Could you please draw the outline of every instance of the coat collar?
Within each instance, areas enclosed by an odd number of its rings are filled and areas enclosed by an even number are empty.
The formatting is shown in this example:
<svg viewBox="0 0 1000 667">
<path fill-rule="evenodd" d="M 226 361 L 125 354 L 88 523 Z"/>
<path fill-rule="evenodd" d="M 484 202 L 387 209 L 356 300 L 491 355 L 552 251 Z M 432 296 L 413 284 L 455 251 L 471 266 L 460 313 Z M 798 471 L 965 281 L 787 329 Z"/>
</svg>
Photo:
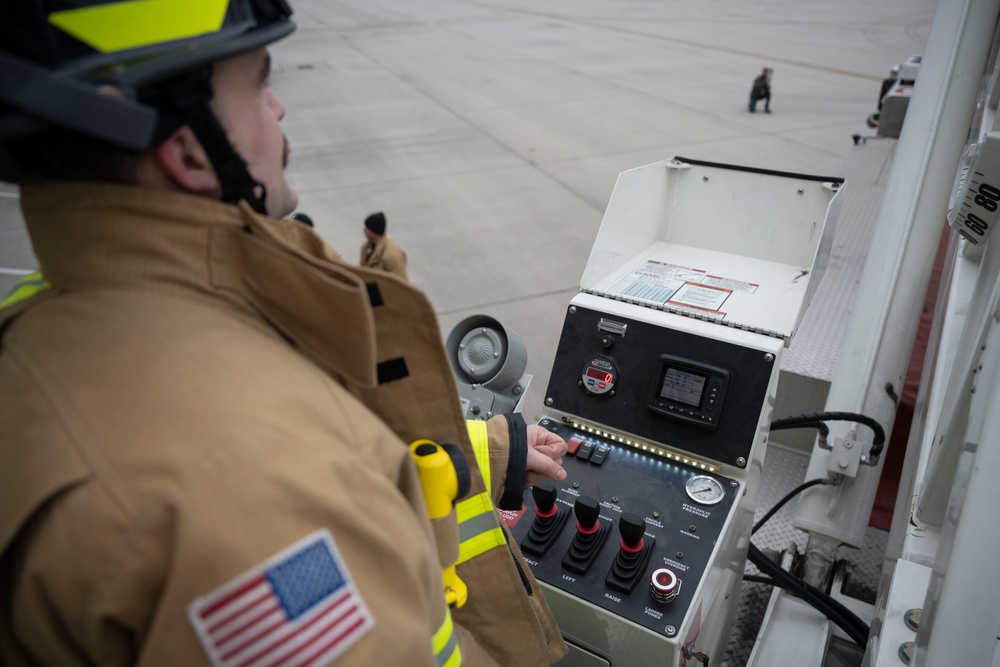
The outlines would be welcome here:
<svg viewBox="0 0 1000 667">
<path fill-rule="evenodd" d="M 323 369 L 361 387 L 374 387 L 377 382 L 376 332 L 365 271 L 347 264 L 309 228 L 297 222 L 260 216 L 246 206 L 233 206 L 195 196 L 125 186 L 89 183 L 62 183 L 22 187 L 22 209 L 43 274 L 58 291 L 100 288 L 143 289 L 206 301 L 264 319 Z"/>
<path fill-rule="evenodd" d="M 121 186 L 77 183 L 22 187 L 22 207 L 41 267 L 57 294 L 96 288 L 143 290 L 211 303 L 260 326 L 275 329 L 294 347 L 345 386 L 406 443 L 423 438 L 460 445 L 468 461 L 475 461 L 453 374 L 433 308 L 424 292 L 388 272 L 348 265 L 309 228 L 297 222 L 271 219 L 254 213 L 248 206 L 237 207 L 193 196 Z M 477 469 L 472 465 L 472 495 L 485 489 Z"/>
</svg>

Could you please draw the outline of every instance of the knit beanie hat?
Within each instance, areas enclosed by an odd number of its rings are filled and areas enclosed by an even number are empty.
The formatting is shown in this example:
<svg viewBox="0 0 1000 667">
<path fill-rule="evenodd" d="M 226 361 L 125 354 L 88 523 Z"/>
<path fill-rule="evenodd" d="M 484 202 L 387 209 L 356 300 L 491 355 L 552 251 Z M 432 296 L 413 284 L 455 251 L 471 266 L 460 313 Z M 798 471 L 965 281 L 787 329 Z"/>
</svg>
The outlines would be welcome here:
<svg viewBox="0 0 1000 667">
<path fill-rule="evenodd" d="M 365 227 L 374 233 L 380 236 L 385 235 L 386 225 L 386 220 L 385 216 L 381 211 L 368 216 L 365 221 Z"/>
</svg>

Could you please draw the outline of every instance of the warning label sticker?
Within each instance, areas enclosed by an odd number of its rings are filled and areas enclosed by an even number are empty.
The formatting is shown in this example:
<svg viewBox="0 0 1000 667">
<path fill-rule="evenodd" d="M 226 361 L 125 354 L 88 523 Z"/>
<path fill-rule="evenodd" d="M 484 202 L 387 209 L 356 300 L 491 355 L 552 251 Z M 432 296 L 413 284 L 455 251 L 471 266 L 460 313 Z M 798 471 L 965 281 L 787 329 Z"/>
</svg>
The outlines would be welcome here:
<svg viewBox="0 0 1000 667">
<path fill-rule="evenodd" d="M 526 510 L 526 506 L 522 506 L 520 510 L 498 510 L 500 514 L 503 518 L 506 525 L 511 528 L 515 527 Z"/>
<path fill-rule="evenodd" d="M 733 291 L 728 289 L 701 284 L 688 282 L 681 286 L 670 298 L 667 302 L 670 305 L 684 306 L 719 313 L 722 306 Z"/>
<path fill-rule="evenodd" d="M 720 309 L 730 296 L 735 293 L 750 295 L 757 293 L 760 284 L 742 280 L 709 274 L 704 270 L 651 260 L 646 260 L 642 265 L 636 268 L 612 285 L 607 293 L 613 296 L 625 298 L 629 300 L 645 301 L 667 306 L 676 312 L 687 313 L 701 318 L 724 319 L 728 314 Z"/>
<path fill-rule="evenodd" d="M 704 271 L 651 260 L 647 260 L 642 266 L 634 270 L 611 288 L 611 293 L 627 297 L 655 302 L 661 304 L 666 302 L 676 290 L 687 282 L 697 282 L 705 275 Z"/>
<path fill-rule="evenodd" d="M 706 275 L 699 283 L 705 285 L 718 287 L 730 290 L 735 292 L 739 292 L 752 294 L 758 289 L 759 285 L 752 283 L 726 278 L 716 276 Z"/>
</svg>

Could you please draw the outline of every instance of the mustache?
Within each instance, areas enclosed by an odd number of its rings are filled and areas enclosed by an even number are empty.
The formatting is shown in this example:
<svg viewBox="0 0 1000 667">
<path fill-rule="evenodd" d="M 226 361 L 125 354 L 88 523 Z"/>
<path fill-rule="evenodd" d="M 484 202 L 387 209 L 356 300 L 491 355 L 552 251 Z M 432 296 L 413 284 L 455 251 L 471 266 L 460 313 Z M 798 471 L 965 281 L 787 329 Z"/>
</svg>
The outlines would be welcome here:
<svg viewBox="0 0 1000 667">
<path fill-rule="evenodd" d="M 283 169 L 287 167 L 291 150 L 286 136 L 283 135 L 283 144 L 282 165 Z"/>
</svg>

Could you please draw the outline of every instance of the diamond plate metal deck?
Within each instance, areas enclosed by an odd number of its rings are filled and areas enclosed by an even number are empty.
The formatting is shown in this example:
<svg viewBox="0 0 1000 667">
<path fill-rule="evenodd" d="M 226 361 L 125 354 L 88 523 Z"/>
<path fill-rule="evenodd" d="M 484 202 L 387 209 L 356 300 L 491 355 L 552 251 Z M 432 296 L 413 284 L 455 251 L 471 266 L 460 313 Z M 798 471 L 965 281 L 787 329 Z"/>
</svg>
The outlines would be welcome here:
<svg viewBox="0 0 1000 667">
<path fill-rule="evenodd" d="M 783 358 L 782 371 L 828 382 L 832 379 L 861 275 L 885 184 L 895 151 L 895 142 L 887 140 L 856 145 L 846 155 L 839 174 L 846 179 L 843 204 L 837 225 L 828 265 L 800 326 Z"/>
</svg>

